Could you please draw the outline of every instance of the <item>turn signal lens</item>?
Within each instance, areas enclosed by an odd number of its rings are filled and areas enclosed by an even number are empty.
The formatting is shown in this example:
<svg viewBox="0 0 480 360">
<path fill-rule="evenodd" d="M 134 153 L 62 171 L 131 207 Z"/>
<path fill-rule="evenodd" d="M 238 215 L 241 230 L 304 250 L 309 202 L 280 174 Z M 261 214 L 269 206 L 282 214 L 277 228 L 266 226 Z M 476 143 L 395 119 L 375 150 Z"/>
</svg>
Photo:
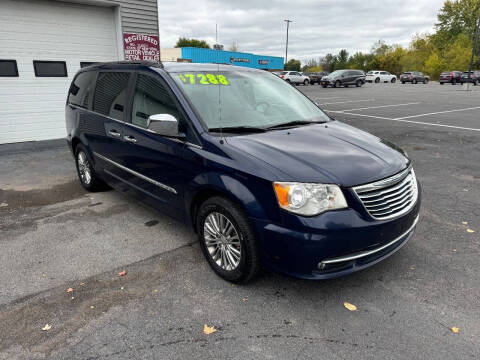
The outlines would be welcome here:
<svg viewBox="0 0 480 360">
<path fill-rule="evenodd" d="M 297 183 L 275 182 L 274 187 L 278 202 L 280 207 L 288 211 L 305 216 L 313 216 L 329 210 L 345 208 L 348 206 L 341 190 L 337 185 L 308 183 Z"/>
</svg>

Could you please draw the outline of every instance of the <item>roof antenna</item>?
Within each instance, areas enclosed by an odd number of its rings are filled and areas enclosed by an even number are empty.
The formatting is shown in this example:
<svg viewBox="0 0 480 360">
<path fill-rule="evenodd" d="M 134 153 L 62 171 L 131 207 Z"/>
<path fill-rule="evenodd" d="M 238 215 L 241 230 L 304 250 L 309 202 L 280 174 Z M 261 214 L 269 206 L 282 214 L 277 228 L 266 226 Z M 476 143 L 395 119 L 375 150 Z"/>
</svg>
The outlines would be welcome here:
<svg viewBox="0 0 480 360">
<path fill-rule="evenodd" d="M 219 119 L 220 125 L 219 123 L 220 133 L 220 138 L 221 136 L 220 144 L 224 144 L 223 136 L 223 132 L 221 116 L 221 85 L 217 80 L 218 92 L 218 103 Z M 217 46 L 216 53 L 217 73 L 217 78 L 218 80 L 219 70 L 219 63 L 218 54 L 220 50 L 219 50 Z M 218 25 L 216 22 L 216 30 L 215 39 L 216 45 L 218 45 Z"/>
</svg>

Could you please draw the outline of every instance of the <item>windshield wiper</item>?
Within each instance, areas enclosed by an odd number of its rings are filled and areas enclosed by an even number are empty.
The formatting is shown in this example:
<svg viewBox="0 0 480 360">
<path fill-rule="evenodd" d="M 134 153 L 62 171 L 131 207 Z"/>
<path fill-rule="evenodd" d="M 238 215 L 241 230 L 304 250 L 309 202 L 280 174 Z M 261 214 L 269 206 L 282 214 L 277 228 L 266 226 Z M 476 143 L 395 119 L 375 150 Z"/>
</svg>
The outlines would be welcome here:
<svg viewBox="0 0 480 360">
<path fill-rule="evenodd" d="M 303 120 L 299 120 L 295 121 L 292 121 L 284 123 L 273 125 L 266 128 L 267 130 L 274 129 L 278 129 L 292 127 L 300 125 L 313 124 L 321 124 L 327 122 L 325 121 L 321 121 Z"/>
<path fill-rule="evenodd" d="M 264 132 L 268 131 L 266 129 L 261 127 L 241 126 L 230 126 L 232 127 L 214 128 L 209 128 L 209 132 L 216 132 L 235 133 L 257 133 Z"/>
</svg>

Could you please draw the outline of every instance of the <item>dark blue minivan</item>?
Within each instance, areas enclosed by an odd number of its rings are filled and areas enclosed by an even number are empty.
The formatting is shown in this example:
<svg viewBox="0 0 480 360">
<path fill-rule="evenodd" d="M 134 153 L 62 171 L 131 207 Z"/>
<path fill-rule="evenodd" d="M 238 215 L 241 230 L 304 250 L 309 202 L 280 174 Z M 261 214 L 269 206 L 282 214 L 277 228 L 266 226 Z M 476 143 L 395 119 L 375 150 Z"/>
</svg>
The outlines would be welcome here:
<svg viewBox="0 0 480 360">
<path fill-rule="evenodd" d="M 246 282 L 254 278 L 263 267 L 301 278 L 318 279 L 337 277 L 368 267 L 386 258 L 402 247 L 411 236 L 418 221 L 420 202 L 420 188 L 410 161 L 402 150 L 389 142 L 330 118 L 314 103 L 293 87 L 269 72 L 227 65 L 178 63 L 119 62 L 94 65 L 80 70 L 70 86 L 66 108 L 67 141 L 74 155 L 81 185 L 89 191 L 97 191 L 110 187 L 135 196 L 147 204 L 193 226 L 198 235 L 201 248 L 212 269 L 223 278 L 233 282 Z"/>
</svg>

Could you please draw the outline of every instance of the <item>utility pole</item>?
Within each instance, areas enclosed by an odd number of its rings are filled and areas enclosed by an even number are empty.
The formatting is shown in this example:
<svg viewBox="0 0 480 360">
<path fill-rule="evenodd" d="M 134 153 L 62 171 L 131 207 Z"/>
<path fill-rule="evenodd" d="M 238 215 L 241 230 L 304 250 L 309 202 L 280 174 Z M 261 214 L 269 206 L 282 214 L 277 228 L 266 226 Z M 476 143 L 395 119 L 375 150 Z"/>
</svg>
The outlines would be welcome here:
<svg viewBox="0 0 480 360">
<path fill-rule="evenodd" d="M 288 50 L 288 41 L 289 27 L 289 23 L 293 22 L 292 21 L 287 19 L 283 21 L 287 23 L 287 27 L 286 42 L 285 59 L 285 64 L 287 64 Z"/>
<path fill-rule="evenodd" d="M 477 22 L 477 24 L 475 34 L 474 42 L 473 46 L 471 59 L 469 68 L 468 77 L 468 86 L 470 86 L 471 75 L 474 58 L 474 57 L 476 53 L 478 39 L 479 35 L 480 27 L 480 15 Z"/>
</svg>

